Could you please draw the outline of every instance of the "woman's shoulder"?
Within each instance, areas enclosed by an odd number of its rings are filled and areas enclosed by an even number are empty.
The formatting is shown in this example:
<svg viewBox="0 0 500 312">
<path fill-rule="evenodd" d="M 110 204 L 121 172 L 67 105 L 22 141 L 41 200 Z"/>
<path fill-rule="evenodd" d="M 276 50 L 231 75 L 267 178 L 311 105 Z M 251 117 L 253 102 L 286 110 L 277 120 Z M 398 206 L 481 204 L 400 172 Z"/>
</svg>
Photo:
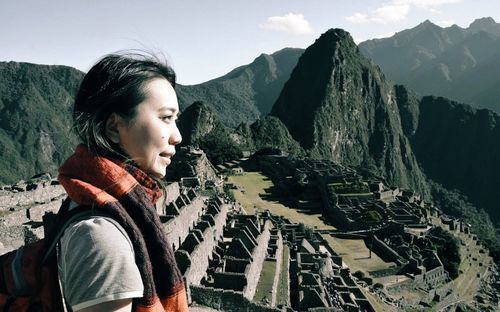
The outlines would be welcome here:
<svg viewBox="0 0 500 312">
<path fill-rule="evenodd" d="M 115 220 L 109 217 L 99 216 L 94 216 L 70 224 L 65 230 L 63 235 L 60 240 L 61 244 L 61 251 L 74 249 L 85 250 L 87 245 L 88 250 L 97 250 L 104 252 L 109 249 L 110 252 L 129 253 L 134 251 L 132 243 L 124 228 Z"/>
<path fill-rule="evenodd" d="M 139 297 L 143 296 L 143 286 L 140 272 L 135 262 L 135 256 L 131 241 L 122 226 L 111 218 L 99 216 L 81 220 L 69 225 L 60 241 L 60 251 L 58 259 L 58 270 L 63 291 L 66 300 L 75 310 L 115 300 Z"/>
</svg>

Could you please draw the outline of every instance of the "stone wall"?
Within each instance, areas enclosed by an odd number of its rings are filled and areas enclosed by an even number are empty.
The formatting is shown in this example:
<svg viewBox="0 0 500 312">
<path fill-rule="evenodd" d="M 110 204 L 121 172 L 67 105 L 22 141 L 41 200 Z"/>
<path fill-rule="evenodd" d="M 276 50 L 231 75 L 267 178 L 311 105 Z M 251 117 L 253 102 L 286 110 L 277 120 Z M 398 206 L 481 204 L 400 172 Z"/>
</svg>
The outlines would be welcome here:
<svg viewBox="0 0 500 312">
<path fill-rule="evenodd" d="M 180 246 L 191 230 L 199 217 L 201 216 L 205 207 L 206 207 L 205 202 L 206 198 L 202 197 L 197 197 L 189 204 L 185 206 L 180 208 L 179 215 L 164 224 L 169 242 L 173 245 L 174 251 Z"/>
<path fill-rule="evenodd" d="M 195 285 L 191 286 L 191 296 L 192 300 L 199 304 L 201 304 L 221 311 L 230 312 L 282 312 L 282 310 L 261 305 L 251 301 L 240 293 L 228 290 L 216 289 Z"/>
<path fill-rule="evenodd" d="M 11 189 L 4 186 L 5 190 L 0 190 L 0 211 L 4 211 L 13 208 L 17 210 L 17 208 L 23 208 L 34 205 L 51 202 L 55 198 L 60 199 L 65 197 L 66 193 L 63 187 L 57 184 L 52 184 L 48 183 L 33 184 L 30 188 L 30 184 L 23 184 L 23 187 L 19 187 L 11 186 Z"/>
<path fill-rule="evenodd" d="M 179 195 L 180 197 L 180 187 L 178 182 L 174 182 L 169 184 L 168 184 L 166 188 L 166 198 L 165 203 L 167 204 L 175 200 Z"/>
<path fill-rule="evenodd" d="M 243 291 L 243 295 L 250 300 L 254 297 L 259 279 L 261 272 L 263 264 L 267 254 L 267 250 L 268 242 L 270 238 L 270 228 L 272 227 L 272 223 L 270 221 L 266 221 L 264 225 L 263 230 L 257 239 L 257 245 L 252 252 L 252 261 L 248 267 L 245 275 L 247 278 L 247 284 Z"/>
<path fill-rule="evenodd" d="M 44 237 L 44 233 L 42 223 L 42 217 L 47 212 L 52 212 L 57 213 L 66 194 L 63 188 L 57 184 L 52 184 L 48 181 L 45 183 L 27 183 L 15 187 L 3 186 L 4 190 L 0 190 L 0 215 L 3 214 L 0 218 L 0 255 L 16 249 L 25 244 L 25 240 L 35 238 L 39 239 Z"/>
<path fill-rule="evenodd" d="M 214 272 L 214 282 L 213 287 L 217 289 L 221 289 L 232 290 L 237 291 L 241 293 L 245 288 L 247 283 L 247 277 L 244 273 L 226 272 Z"/>
<path fill-rule="evenodd" d="M 203 234 L 204 239 L 190 255 L 191 261 L 191 265 L 187 270 L 184 275 L 187 280 L 190 284 L 199 285 L 206 272 L 209 265 L 209 259 L 211 256 L 213 250 L 217 244 L 218 240 L 222 237 L 224 227 L 226 223 L 226 219 L 230 206 L 231 205 L 225 204 L 220 207 L 220 211 L 217 215 L 213 216 L 215 221 L 215 225 L 211 227 L 206 228 Z"/>
<path fill-rule="evenodd" d="M 446 282 L 448 279 L 448 275 L 443 266 L 439 266 L 425 273 L 423 278 L 424 282 L 431 286 L 433 285 L 437 285 L 441 283 Z"/>
<path fill-rule="evenodd" d="M 373 247 L 374 252 L 379 253 L 388 257 L 399 265 L 400 265 L 405 261 L 399 255 L 399 254 L 386 244 L 375 236 L 374 236 L 372 241 L 373 243 Z"/>
</svg>

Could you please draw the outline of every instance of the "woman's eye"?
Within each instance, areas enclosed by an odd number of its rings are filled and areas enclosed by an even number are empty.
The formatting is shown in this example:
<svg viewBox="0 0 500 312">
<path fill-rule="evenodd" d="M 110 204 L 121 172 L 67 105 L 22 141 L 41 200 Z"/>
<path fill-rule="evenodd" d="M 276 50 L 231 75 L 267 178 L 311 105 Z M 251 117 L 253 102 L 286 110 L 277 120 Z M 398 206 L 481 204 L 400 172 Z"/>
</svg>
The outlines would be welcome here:
<svg viewBox="0 0 500 312">
<path fill-rule="evenodd" d="M 171 121 L 177 119 L 176 116 L 172 115 L 169 115 L 165 116 L 161 116 L 160 119 L 164 121 Z"/>
</svg>

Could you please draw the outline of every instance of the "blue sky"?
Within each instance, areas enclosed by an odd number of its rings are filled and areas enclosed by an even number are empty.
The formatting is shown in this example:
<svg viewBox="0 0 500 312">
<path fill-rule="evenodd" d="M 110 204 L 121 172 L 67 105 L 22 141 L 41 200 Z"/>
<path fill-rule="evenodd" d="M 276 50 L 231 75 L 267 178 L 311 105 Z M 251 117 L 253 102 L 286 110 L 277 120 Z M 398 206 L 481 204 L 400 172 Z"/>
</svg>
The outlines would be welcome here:
<svg viewBox="0 0 500 312">
<path fill-rule="evenodd" d="M 3 1 L 0 5 L 0 61 L 22 61 L 43 64 L 63 64 L 87 71 L 94 62 L 105 54 L 124 49 L 142 49 L 159 51 L 165 54 L 175 69 L 180 83 L 187 84 L 200 83 L 220 76 L 241 65 L 248 64 L 262 53 L 272 53 L 285 47 L 305 48 L 329 28 L 342 28 L 350 32 L 356 42 L 383 36 L 388 36 L 397 31 L 413 27 L 427 19 L 441 26 L 458 25 L 466 28 L 475 18 L 490 16 L 500 23 L 500 1 L 496 0 L 354 0 L 348 1 L 326 0 L 156 0 L 131 1 L 127 0 L 44 0 Z"/>
</svg>

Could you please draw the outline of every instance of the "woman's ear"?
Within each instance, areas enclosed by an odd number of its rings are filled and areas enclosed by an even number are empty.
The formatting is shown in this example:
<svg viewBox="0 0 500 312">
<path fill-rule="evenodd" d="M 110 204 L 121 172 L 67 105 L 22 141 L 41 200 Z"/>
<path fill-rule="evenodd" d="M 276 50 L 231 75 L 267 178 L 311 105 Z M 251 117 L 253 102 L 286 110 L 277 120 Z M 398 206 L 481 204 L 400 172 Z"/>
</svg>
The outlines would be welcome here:
<svg viewBox="0 0 500 312">
<path fill-rule="evenodd" d="M 120 142 L 120 137 L 118 128 L 119 128 L 121 121 L 122 123 L 122 118 L 118 115 L 116 113 L 112 113 L 108 118 L 106 122 L 105 129 L 105 133 L 106 137 L 114 143 L 117 144 Z"/>
</svg>

